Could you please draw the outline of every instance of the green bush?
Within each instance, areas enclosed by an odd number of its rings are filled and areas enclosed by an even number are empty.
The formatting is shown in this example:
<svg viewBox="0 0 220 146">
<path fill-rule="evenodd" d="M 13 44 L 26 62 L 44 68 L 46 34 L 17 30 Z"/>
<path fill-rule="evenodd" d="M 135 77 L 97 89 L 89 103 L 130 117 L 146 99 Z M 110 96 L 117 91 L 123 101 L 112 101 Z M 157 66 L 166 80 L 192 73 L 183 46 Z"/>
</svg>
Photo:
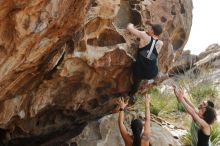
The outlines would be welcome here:
<svg viewBox="0 0 220 146">
<path fill-rule="evenodd" d="M 190 131 L 187 131 L 186 135 L 185 135 L 180 138 L 182 145 L 183 146 L 191 146 L 192 144 L 192 137 Z"/>
<path fill-rule="evenodd" d="M 174 95 L 166 93 L 161 93 L 160 89 L 158 87 L 154 87 L 149 93 L 151 97 L 151 105 L 150 109 L 152 114 L 157 115 L 162 111 L 164 112 L 173 111 L 176 109 L 176 97 L 175 99 Z M 143 97 L 139 96 L 138 95 L 135 105 L 137 107 L 142 111 L 144 111 L 144 101 Z"/>
<path fill-rule="evenodd" d="M 186 112 L 184 107 L 181 103 L 177 103 L 177 110 L 181 112 Z"/>
<path fill-rule="evenodd" d="M 189 95 L 190 94 L 192 97 L 193 101 L 195 104 L 199 104 L 202 100 L 213 98 L 218 96 L 218 92 L 216 88 L 211 81 L 204 79 L 206 78 L 195 76 L 197 75 L 191 74 L 186 74 L 176 77 L 178 79 L 176 79 L 179 85 L 180 86 L 186 89 Z"/>
<path fill-rule="evenodd" d="M 162 110 L 160 109 L 159 108 L 155 106 L 151 106 L 150 109 L 151 113 L 157 116 L 158 116 L 160 111 Z"/>
<path fill-rule="evenodd" d="M 161 92 L 159 88 L 158 87 L 154 88 L 149 92 L 151 96 L 151 113 L 156 114 L 154 115 L 159 115 L 159 113 L 161 114 L 165 114 L 176 111 L 184 111 L 183 107 L 181 107 L 180 103 L 179 105 L 176 98 L 174 94 L 167 91 Z"/>
<path fill-rule="evenodd" d="M 216 97 L 218 94 L 218 92 L 215 86 L 209 82 L 207 81 L 199 83 L 197 85 L 190 89 L 190 93 L 194 99 L 195 99 L 197 103 L 199 103 L 203 100 L 207 98 L 214 97 Z"/>
<path fill-rule="evenodd" d="M 150 106 L 151 113 L 158 116 L 158 115 L 162 116 L 163 115 L 168 115 L 172 112 L 176 112 L 177 111 L 181 112 L 185 112 L 185 110 L 181 104 L 179 103 L 178 102 L 174 94 L 169 91 L 167 91 L 161 92 L 159 87 L 153 87 L 149 92 L 149 93 L 151 97 L 151 108 Z M 136 103 L 135 103 L 134 107 L 139 109 L 140 110 L 144 112 L 144 100 L 142 96 L 138 96 L 137 99 Z"/>
<path fill-rule="evenodd" d="M 211 135 L 210 139 L 211 139 L 212 146 L 220 146 L 220 127 L 218 123 L 214 123 L 212 127 Z"/>
</svg>

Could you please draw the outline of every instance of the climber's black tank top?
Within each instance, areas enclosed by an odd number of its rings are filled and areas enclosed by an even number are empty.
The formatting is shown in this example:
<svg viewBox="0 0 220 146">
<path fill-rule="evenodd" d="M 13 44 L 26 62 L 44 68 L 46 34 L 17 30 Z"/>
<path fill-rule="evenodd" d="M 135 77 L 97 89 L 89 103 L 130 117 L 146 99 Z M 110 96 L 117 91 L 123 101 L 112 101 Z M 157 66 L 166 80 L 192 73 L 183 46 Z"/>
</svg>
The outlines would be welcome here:
<svg viewBox="0 0 220 146">
<path fill-rule="evenodd" d="M 210 135 L 205 135 L 201 129 L 198 131 L 198 141 L 197 146 L 209 146 L 209 139 Z"/>
<path fill-rule="evenodd" d="M 136 62 L 134 64 L 134 76 L 140 79 L 152 79 L 156 77 L 158 73 L 157 60 L 158 54 L 156 49 L 154 45 L 153 52 L 155 54 L 156 58 L 155 60 L 150 60 L 144 57 L 140 54 L 140 51 L 145 50 L 150 50 L 153 40 L 152 36 L 151 39 L 150 43 L 145 46 L 144 47 L 139 49 L 137 55 Z M 157 40 L 156 41 L 157 43 Z"/>
</svg>

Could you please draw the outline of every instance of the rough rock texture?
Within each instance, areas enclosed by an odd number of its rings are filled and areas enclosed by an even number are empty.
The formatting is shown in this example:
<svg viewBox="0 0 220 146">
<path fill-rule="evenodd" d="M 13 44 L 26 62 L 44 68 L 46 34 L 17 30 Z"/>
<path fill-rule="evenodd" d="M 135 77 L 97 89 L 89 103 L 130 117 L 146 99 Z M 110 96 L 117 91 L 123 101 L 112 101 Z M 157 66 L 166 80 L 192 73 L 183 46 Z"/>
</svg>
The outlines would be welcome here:
<svg viewBox="0 0 220 146">
<path fill-rule="evenodd" d="M 198 56 L 190 54 L 190 51 L 186 50 L 188 51 L 184 51 L 181 56 L 182 57 L 177 58 L 173 64 L 173 66 L 169 71 L 169 75 L 172 76 L 176 74 L 183 73 L 190 69 L 194 67 L 194 65 L 198 60 Z"/>
<path fill-rule="evenodd" d="M 118 115 L 116 114 L 114 115 L 110 115 L 103 118 L 98 121 L 89 123 L 80 135 L 74 138 L 67 142 L 68 144 L 73 145 L 74 144 L 80 146 L 92 145 L 93 146 L 124 146 L 124 142 L 121 136 L 119 129 L 117 125 L 118 120 L 117 122 Z M 151 146 L 181 146 L 181 144 L 172 136 L 170 132 L 161 126 L 162 122 L 156 121 L 158 122 L 152 122 L 151 125 L 151 131 L 150 142 Z M 127 129 L 130 130 L 129 122 L 127 122 Z"/>
<path fill-rule="evenodd" d="M 216 86 L 220 94 L 220 91 L 220 58 L 220 45 L 216 44 L 212 44 L 203 52 L 198 55 L 198 58 L 201 58 L 195 64 L 195 68 L 199 68 L 198 69 L 207 71 L 210 73 L 205 77 L 208 80 L 213 81 L 213 82 Z"/>
<path fill-rule="evenodd" d="M 198 56 L 199 58 L 199 60 L 201 60 L 208 56 L 209 55 L 213 55 L 211 54 L 216 53 L 220 51 L 220 47 L 219 44 L 211 44 L 211 45 L 207 47 L 205 51 L 200 53 Z"/>
<path fill-rule="evenodd" d="M 173 64 L 173 66 L 169 71 L 169 73 L 171 76 L 177 74 L 193 70 L 204 69 L 211 69 L 217 71 L 220 66 L 220 46 L 217 44 L 213 44 L 209 46 L 208 46 L 206 50 L 203 52 L 201 52 L 198 56 L 196 55 L 190 54 L 190 51 L 185 51 L 181 54 L 183 55 L 177 59 L 176 60 Z"/>
<path fill-rule="evenodd" d="M 211 45 L 203 52 L 198 55 L 199 60 L 194 64 L 198 67 L 203 67 L 218 68 L 220 67 L 220 46 L 217 44 L 213 44 Z"/>
<path fill-rule="evenodd" d="M 138 44 L 137 39 L 129 34 L 124 28 L 128 22 L 132 22 L 141 29 L 148 28 L 144 21 L 149 20 L 153 23 L 159 23 L 163 25 L 164 31 L 160 38 L 164 41 L 164 46 L 159 58 L 160 71 L 167 72 L 175 56 L 179 55 L 187 40 L 191 28 L 192 18 L 192 0 L 173 0 L 167 1 L 155 0 L 68 0 L 1 0 L 0 3 L 0 126 L 1 140 L 10 145 L 39 145 L 46 142 L 50 143 L 54 140 L 57 143 L 64 141 L 71 135 L 77 134 L 80 128 L 75 128 L 78 126 L 83 126 L 87 121 L 99 118 L 109 113 L 112 108 L 112 98 L 117 97 L 118 93 L 123 93 L 128 91 L 131 86 L 131 74 L 132 56 L 134 56 Z"/>
</svg>

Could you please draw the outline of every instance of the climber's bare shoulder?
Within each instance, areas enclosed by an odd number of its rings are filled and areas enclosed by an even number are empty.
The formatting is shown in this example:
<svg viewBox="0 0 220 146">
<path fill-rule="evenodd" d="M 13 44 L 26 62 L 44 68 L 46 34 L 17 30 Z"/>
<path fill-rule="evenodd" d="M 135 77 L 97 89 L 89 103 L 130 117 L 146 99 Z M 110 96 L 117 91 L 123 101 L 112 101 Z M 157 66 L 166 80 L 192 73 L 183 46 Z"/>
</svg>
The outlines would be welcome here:
<svg viewBox="0 0 220 146">
<path fill-rule="evenodd" d="M 149 137 L 145 136 L 142 136 L 141 142 L 141 146 L 150 146 L 149 143 Z M 129 139 L 125 141 L 125 146 L 133 146 L 133 136 L 131 136 L 128 138 Z"/>
</svg>

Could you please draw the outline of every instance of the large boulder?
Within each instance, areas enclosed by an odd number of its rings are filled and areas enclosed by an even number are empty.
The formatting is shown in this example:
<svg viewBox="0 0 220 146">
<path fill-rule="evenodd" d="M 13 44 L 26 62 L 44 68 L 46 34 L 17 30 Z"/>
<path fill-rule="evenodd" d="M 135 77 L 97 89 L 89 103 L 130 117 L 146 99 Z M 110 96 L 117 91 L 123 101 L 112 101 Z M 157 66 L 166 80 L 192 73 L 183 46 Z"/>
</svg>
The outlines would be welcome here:
<svg viewBox="0 0 220 146">
<path fill-rule="evenodd" d="M 138 28 L 142 29 L 149 28 L 145 21 L 151 21 L 151 23 L 159 23 L 164 27 L 164 31 L 160 38 L 164 41 L 164 46 L 159 56 L 159 62 L 160 70 L 166 73 L 170 69 L 174 56 L 178 56 L 181 52 L 188 38 L 192 22 L 192 0 L 172 0 L 168 1 L 150 0 L 40 0 L 0 0 L 0 7 L 0 114 L 1 140 L 12 145 L 39 145 L 56 138 L 63 136 L 62 141 L 70 135 L 78 134 L 79 130 L 78 126 L 83 127 L 87 121 L 97 119 L 109 113 L 113 107 L 112 98 L 117 97 L 119 93 L 123 93 L 129 91 L 131 87 L 131 67 L 138 44 L 137 38 L 131 35 L 124 29 L 128 22 L 133 22 Z"/>
<path fill-rule="evenodd" d="M 198 55 L 199 60 L 194 64 L 198 67 L 206 67 L 213 68 L 215 69 L 220 67 L 220 46 L 217 44 L 213 44 L 209 46 L 208 47 L 204 52 L 203 52 Z"/>
<path fill-rule="evenodd" d="M 183 73 L 193 68 L 195 63 L 198 61 L 198 56 L 191 54 L 192 53 L 188 50 L 186 51 L 184 51 L 181 55 L 181 57 L 177 58 L 173 64 L 171 69 L 169 70 L 169 74 L 170 76 L 174 76 L 174 75 Z"/>
<path fill-rule="evenodd" d="M 118 114 L 114 114 L 116 115 L 112 115 L 106 116 L 100 120 L 89 123 L 84 129 L 81 134 L 74 138 L 68 141 L 67 143 L 71 145 L 80 146 L 92 145 L 93 146 L 123 146 L 125 145 L 120 133 L 118 126 Z M 172 135 L 167 129 L 162 127 L 162 122 L 158 122 L 152 121 L 151 125 L 151 129 L 150 142 L 151 146 L 181 146 L 177 139 L 175 139 Z M 131 131 L 130 127 L 129 122 L 130 124 L 130 120 L 126 121 L 127 131 Z"/>
<path fill-rule="evenodd" d="M 189 50 L 183 52 L 180 57 L 176 59 L 172 66 L 172 67 L 169 71 L 170 76 L 174 75 L 184 73 L 189 71 L 202 70 L 212 69 L 214 71 L 218 71 L 218 69 L 220 66 L 220 46 L 217 44 L 213 44 L 209 46 L 208 46 L 206 50 L 202 52 L 198 55 L 195 55 L 191 54 Z"/>
</svg>

